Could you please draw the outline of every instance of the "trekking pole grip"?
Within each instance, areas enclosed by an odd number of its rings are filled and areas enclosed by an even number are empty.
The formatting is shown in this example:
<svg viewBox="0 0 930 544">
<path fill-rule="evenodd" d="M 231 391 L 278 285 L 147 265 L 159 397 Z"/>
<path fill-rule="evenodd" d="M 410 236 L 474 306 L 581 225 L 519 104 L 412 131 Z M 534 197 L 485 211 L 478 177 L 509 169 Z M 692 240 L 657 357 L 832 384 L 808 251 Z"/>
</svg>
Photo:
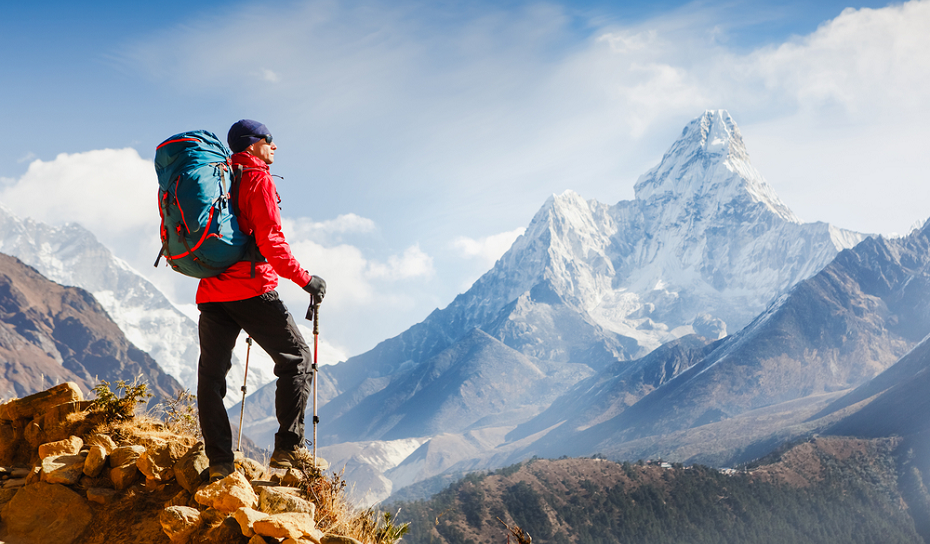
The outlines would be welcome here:
<svg viewBox="0 0 930 544">
<path fill-rule="evenodd" d="M 316 301 L 313 305 L 313 310 L 315 317 L 313 324 L 313 334 L 318 336 L 319 332 L 319 318 L 320 302 Z"/>
</svg>

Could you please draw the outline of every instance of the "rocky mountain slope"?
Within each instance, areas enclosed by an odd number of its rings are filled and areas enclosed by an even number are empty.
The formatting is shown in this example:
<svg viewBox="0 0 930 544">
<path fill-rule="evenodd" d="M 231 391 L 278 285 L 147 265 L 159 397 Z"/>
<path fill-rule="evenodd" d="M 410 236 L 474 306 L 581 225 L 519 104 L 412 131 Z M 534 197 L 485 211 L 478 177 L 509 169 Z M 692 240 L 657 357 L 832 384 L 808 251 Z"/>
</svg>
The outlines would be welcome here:
<svg viewBox="0 0 930 544">
<path fill-rule="evenodd" d="M 842 253 L 819 274 L 797 285 L 742 331 L 712 345 L 706 356 L 686 361 L 690 366 L 616 415 L 597 408 L 603 404 L 597 395 L 586 396 L 585 381 L 567 397 L 580 400 L 581 408 L 542 416 L 507 437 L 516 440 L 559 423 L 559 427 L 521 451 L 520 455 L 590 454 L 594 452 L 634 454 L 655 451 L 656 440 L 715 424 L 721 430 L 729 424 L 743 426 L 744 448 L 760 433 L 774 433 L 787 426 L 785 418 L 772 419 L 768 427 L 752 429 L 739 416 L 757 411 L 783 409 L 782 415 L 796 423 L 824 418 L 846 406 L 887 389 L 890 377 L 909 369 L 910 385 L 917 385 L 915 365 L 926 349 L 920 346 L 885 375 L 873 379 L 896 362 L 930 332 L 930 229 L 926 228 L 901 239 L 871 238 Z M 862 391 L 832 410 L 810 412 L 810 402 L 824 403 L 864 383 Z M 620 379 L 622 371 L 596 377 L 601 382 Z M 674 363 L 678 354 L 656 352 L 655 356 Z M 689 440 L 700 439 L 695 436 L 675 435 L 679 447 Z"/>
<path fill-rule="evenodd" d="M 196 391 L 196 372 L 199 355 L 199 343 L 196 324 L 172 305 L 160 291 L 123 261 L 116 257 L 87 230 L 76 224 L 53 226 L 29 219 L 22 219 L 0 204 L 0 252 L 15 256 L 51 280 L 63 285 L 76 286 L 90 291 L 132 342 L 155 359 L 161 366 L 187 389 Z M 239 388 L 243 381 L 243 364 L 233 364 L 226 401 L 231 406 L 240 397 Z M 274 379 L 271 370 L 254 363 L 249 372 L 249 389 L 254 391 Z"/>
<path fill-rule="evenodd" d="M 50 281 L 14 257 L 0 254 L 0 396 L 8 399 L 41 391 L 53 384 L 69 381 L 79 384 L 86 393 L 101 380 L 115 382 L 120 379 L 130 383 L 139 378 L 145 381 L 158 402 L 173 397 L 181 386 L 175 379 L 163 371 L 152 358 L 129 341 L 103 308 L 88 291 L 75 287 L 64 287 Z"/>
<path fill-rule="evenodd" d="M 517 526 L 531 536 L 534 542 L 645 543 L 711 542 L 715 543 L 922 542 L 912 516 L 927 511 L 927 506 L 905 501 L 901 487 L 908 483 L 900 477 L 900 439 L 864 440 L 830 438 L 801 443 L 746 470 L 720 472 L 706 467 L 648 463 L 618 463 L 596 458 L 579 459 L 533 460 L 489 473 L 471 474 L 425 502 L 391 504 L 405 521 L 411 522 L 411 534 L 404 540 L 412 544 L 427 543 L 501 542 L 511 536 L 505 526 Z"/>
</svg>

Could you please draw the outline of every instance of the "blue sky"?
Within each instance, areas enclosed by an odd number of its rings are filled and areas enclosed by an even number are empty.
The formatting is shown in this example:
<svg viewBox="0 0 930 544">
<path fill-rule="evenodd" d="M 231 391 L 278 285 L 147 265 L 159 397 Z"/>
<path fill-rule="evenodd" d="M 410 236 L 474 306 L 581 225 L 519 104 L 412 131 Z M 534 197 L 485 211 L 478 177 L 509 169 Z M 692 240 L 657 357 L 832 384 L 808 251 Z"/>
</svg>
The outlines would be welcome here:
<svg viewBox="0 0 930 544">
<path fill-rule="evenodd" d="M 636 178 L 654 165 L 687 123 L 706 109 L 728 109 L 740 126 L 753 162 L 789 207 L 806 221 L 825 221 L 862 232 L 905 232 L 913 222 L 930 217 L 930 185 L 927 181 L 930 65 L 930 2 L 543 2 L 310 1 L 278 2 L 172 2 L 40 2 L 5 4 L 0 31 L 8 50 L 0 59 L 0 122 L 10 132 L 0 151 L 0 201 L 21 215 L 49 222 L 79 221 L 180 304 L 189 303 L 196 283 L 150 265 L 156 252 L 153 147 L 173 133 L 203 128 L 221 135 L 240 117 L 259 119 L 270 127 L 279 146 L 273 171 L 285 177 L 279 184 L 288 236 L 305 267 L 330 281 L 328 342 L 340 353 L 356 354 L 422 320 L 433 308 L 443 307 L 495 262 L 550 194 L 570 189 L 608 204 L 632 198 Z M 282 293 L 292 306 L 304 303 L 300 290 L 282 285 Z"/>
</svg>

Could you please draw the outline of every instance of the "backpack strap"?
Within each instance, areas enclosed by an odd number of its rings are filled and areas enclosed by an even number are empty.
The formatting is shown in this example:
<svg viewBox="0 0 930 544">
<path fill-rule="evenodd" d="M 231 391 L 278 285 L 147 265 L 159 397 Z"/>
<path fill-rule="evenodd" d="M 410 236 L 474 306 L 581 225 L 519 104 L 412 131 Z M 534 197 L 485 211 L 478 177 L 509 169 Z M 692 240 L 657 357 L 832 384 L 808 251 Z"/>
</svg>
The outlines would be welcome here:
<svg viewBox="0 0 930 544">
<path fill-rule="evenodd" d="M 239 194 L 243 172 L 246 170 L 259 170 L 255 168 L 246 168 L 239 164 L 233 165 L 232 180 L 230 190 L 231 209 L 234 216 L 239 217 L 241 210 L 239 206 Z M 258 262 L 264 262 L 267 260 L 260 254 L 254 234 L 249 236 L 246 248 L 248 259 L 251 263 L 251 278 L 256 278 L 256 266 Z"/>
</svg>

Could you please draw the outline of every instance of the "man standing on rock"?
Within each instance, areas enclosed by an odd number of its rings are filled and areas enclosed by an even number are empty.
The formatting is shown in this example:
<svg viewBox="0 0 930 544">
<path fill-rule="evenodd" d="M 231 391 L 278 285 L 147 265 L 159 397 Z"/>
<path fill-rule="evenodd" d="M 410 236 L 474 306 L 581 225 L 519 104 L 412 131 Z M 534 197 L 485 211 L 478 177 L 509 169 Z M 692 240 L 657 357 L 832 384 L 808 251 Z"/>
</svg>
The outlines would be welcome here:
<svg viewBox="0 0 930 544">
<path fill-rule="evenodd" d="M 232 192 L 238 203 L 237 219 L 240 230 L 253 238 L 259 254 L 257 260 L 238 262 L 217 276 L 200 280 L 196 300 L 200 311 L 199 330 L 201 353 L 198 371 L 198 406 L 206 453 L 210 461 L 209 476 L 211 481 L 228 476 L 234 469 L 231 428 L 223 401 L 226 391 L 226 376 L 231 366 L 232 351 L 241 330 L 245 330 L 272 358 L 277 379 L 275 405 L 279 429 L 275 436 L 275 446 L 270 463 L 273 468 L 291 468 L 304 439 L 304 417 L 312 380 L 312 359 L 310 351 L 295 322 L 275 290 L 280 276 L 295 282 L 319 302 L 325 294 L 326 284 L 322 278 L 308 274 L 295 259 L 283 234 L 279 209 L 280 198 L 269 170 L 277 147 L 268 128 L 257 121 L 242 119 L 231 126 L 227 138 L 234 168 L 242 171 L 238 192 Z"/>
</svg>

